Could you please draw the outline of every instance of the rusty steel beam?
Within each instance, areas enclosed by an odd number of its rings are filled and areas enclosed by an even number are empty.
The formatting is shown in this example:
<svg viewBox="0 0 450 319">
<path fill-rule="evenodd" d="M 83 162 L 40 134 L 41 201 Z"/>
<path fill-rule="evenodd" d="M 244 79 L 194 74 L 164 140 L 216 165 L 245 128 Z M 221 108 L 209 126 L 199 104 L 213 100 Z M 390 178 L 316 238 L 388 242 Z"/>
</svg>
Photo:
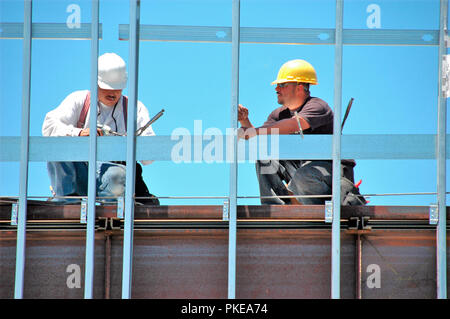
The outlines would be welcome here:
<svg viewBox="0 0 450 319">
<path fill-rule="evenodd" d="M 241 229 L 237 229 L 236 298 L 329 298 L 330 292 L 331 243 L 331 229 Z M 135 230 L 132 293 L 132 298 L 227 298 L 227 229 L 192 229 L 157 229 Z M 360 280 L 361 298 L 436 298 L 436 239 L 434 230 L 375 230 L 361 232 Z M 27 238 L 24 298 L 83 298 L 82 288 L 69 288 L 66 283 L 70 275 L 66 270 L 69 264 L 78 264 L 83 275 L 84 263 L 85 231 L 28 231 Z M 123 230 L 104 231 L 97 230 L 95 240 L 95 259 L 94 298 L 120 298 L 123 244 Z M 341 234 L 341 298 L 358 298 L 357 286 L 358 251 L 355 236 L 359 232 L 343 230 Z M 0 298 L 12 298 L 14 289 L 15 230 L 0 232 L 0 270 Z M 110 248 L 105 244 L 106 236 L 110 236 Z"/>
<path fill-rule="evenodd" d="M 251 219 L 294 220 L 324 220 L 324 205 L 244 205 L 237 207 L 237 218 L 243 220 Z M 222 220 L 223 207 L 218 205 L 192 206 L 187 205 L 173 206 L 147 206 L 135 205 L 135 219 L 183 219 Z M 368 217 L 372 220 L 420 220 L 424 221 L 429 219 L 429 207 L 425 206 L 342 206 L 341 218 L 346 219 L 353 217 Z M 27 214 L 27 220 L 78 220 L 80 217 L 80 204 L 62 205 L 40 201 L 30 201 L 28 205 Z M 117 207 L 114 205 L 102 205 L 97 207 L 96 212 L 96 216 L 100 218 L 115 218 L 117 215 Z M 0 203 L 0 221 L 6 221 L 11 219 L 11 204 Z M 447 207 L 447 215 L 450 219 L 450 207 Z"/>
</svg>

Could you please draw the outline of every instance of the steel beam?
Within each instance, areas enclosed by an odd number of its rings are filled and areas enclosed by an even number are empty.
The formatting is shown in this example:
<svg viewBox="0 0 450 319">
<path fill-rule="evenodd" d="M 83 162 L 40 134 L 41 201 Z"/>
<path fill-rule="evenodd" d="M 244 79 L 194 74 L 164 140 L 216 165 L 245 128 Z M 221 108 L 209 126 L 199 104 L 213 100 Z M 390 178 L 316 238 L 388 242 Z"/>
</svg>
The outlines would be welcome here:
<svg viewBox="0 0 450 319">
<path fill-rule="evenodd" d="M 324 205 L 238 205 L 237 210 L 237 219 L 242 220 L 253 220 L 294 221 L 324 221 Z M 167 220 L 171 221 L 188 220 L 202 220 L 223 221 L 223 205 L 204 205 L 200 206 L 190 205 L 173 205 L 168 206 L 135 206 L 135 220 Z M 429 225 L 429 206 L 371 206 L 342 206 L 341 211 L 341 220 L 347 219 L 351 217 L 368 217 L 372 220 L 387 222 L 394 220 L 398 222 L 407 221 L 420 221 L 425 225 Z M 43 201 L 28 200 L 27 217 L 28 221 L 58 220 L 80 222 L 80 204 L 65 205 L 50 203 Z M 117 207 L 113 205 L 101 205 L 96 208 L 96 218 L 117 218 Z M 0 220 L 9 226 L 11 218 L 11 204 L 0 204 Z M 450 216 L 450 207 L 447 207 L 447 220 Z"/>
<path fill-rule="evenodd" d="M 448 0 L 440 0 L 440 25 L 439 48 L 439 57 L 438 62 L 439 72 L 438 70 L 439 77 L 438 81 L 439 85 L 438 112 L 438 125 L 437 148 L 437 186 L 438 210 L 439 214 L 436 237 L 437 259 L 437 297 L 440 299 L 447 299 L 447 263 L 446 230 L 446 214 L 440 212 L 445 212 L 446 208 L 446 119 L 447 115 L 446 108 L 447 107 L 442 85 L 443 73 L 443 59 L 446 52 L 446 45 L 445 38 L 447 33 L 448 13 Z"/>
<path fill-rule="evenodd" d="M 130 24 L 129 63 L 129 97 L 127 125 L 127 133 L 126 142 L 127 140 L 126 175 L 125 206 L 125 224 L 124 235 L 123 258 L 122 287 L 122 299 L 131 299 L 132 276 L 133 256 L 134 215 L 134 203 L 135 183 L 136 161 L 136 138 L 135 134 L 136 128 L 136 115 L 138 91 L 138 73 L 139 51 L 139 41 L 140 7 L 140 0 L 130 0 Z"/>
<path fill-rule="evenodd" d="M 31 30 L 32 20 L 32 0 L 25 0 L 24 3 L 23 51 L 22 99 L 21 137 L 20 158 L 20 174 L 19 197 L 19 210 L 17 231 L 15 285 L 15 290 L 14 297 L 18 299 L 23 298 L 24 275 L 25 265 L 26 228 L 28 183 L 28 171 L 29 149 L 30 115 L 31 72 L 32 28 Z"/>
<path fill-rule="evenodd" d="M 237 176 L 238 172 L 237 153 L 237 137 L 236 133 L 233 137 L 232 149 L 233 159 L 230 165 L 229 213 L 228 270 L 228 298 L 233 300 L 236 296 L 236 230 L 237 208 Z M 231 127 L 235 133 L 237 129 L 237 117 L 239 98 L 239 58 L 240 36 L 240 0 L 233 0 L 232 5 L 232 46 L 231 95 Z"/>
<path fill-rule="evenodd" d="M 395 134 L 389 135 L 385 134 L 367 135 L 341 135 L 341 158 L 368 159 L 378 160 L 391 159 L 436 159 L 436 149 L 437 141 L 436 134 Z M 56 161 L 89 161 L 89 139 L 81 139 L 74 137 L 31 137 L 30 139 L 29 161 L 37 162 Z M 329 135 L 306 135 L 303 140 L 294 135 L 279 135 L 279 159 L 303 158 L 308 159 L 331 159 L 333 137 Z M 172 140 L 171 136 L 136 137 L 136 160 L 147 160 L 168 161 L 172 160 L 171 154 L 172 148 L 180 141 Z M 127 144 L 126 137 L 110 136 L 103 136 L 97 140 L 97 161 L 107 161 L 111 160 L 122 161 L 126 160 L 126 152 Z M 0 138 L 0 162 L 11 162 L 20 161 L 21 138 L 4 136 Z M 239 153 L 238 161 L 243 161 L 251 159 L 268 159 L 275 158 L 272 154 L 262 157 L 260 152 L 250 154 L 246 153 Z M 254 142 L 258 142 L 258 149 L 267 145 L 271 149 L 270 139 L 264 137 L 254 137 Z M 450 149 L 450 135 L 445 138 L 445 146 Z M 242 141 L 238 143 L 245 143 L 245 147 L 249 149 L 250 141 Z M 223 143 L 223 154 L 227 153 L 227 143 Z M 446 159 L 450 159 L 450 153 L 446 153 Z M 216 138 L 225 138 L 225 136 L 219 136 Z M 71 147 L 67 148 L 69 142 Z M 317 145 L 322 145 L 318 149 Z"/>
<path fill-rule="evenodd" d="M 99 20 L 99 0 L 92 0 L 91 45 L 91 76 L 90 89 L 91 95 L 90 118 L 89 125 L 91 133 L 89 137 L 89 154 L 88 177 L 88 198 L 87 221 L 86 247 L 85 266 L 85 278 L 84 297 L 87 299 L 92 299 L 93 295 L 94 267 L 95 230 L 96 195 L 97 137 L 96 131 L 97 129 L 97 98 L 98 94 L 97 90 L 98 62 L 98 38 L 99 30 L 98 26 Z"/>
<path fill-rule="evenodd" d="M 67 23 L 32 23 L 32 39 L 53 39 L 62 40 L 66 39 L 75 40 L 89 40 L 91 37 L 91 25 L 87 23 L 80 23 L 80 28 L 68 28 Z M 0 23 L 0 39 L 23 39 L 23 31 L 24 25 L 21 23 Z M 99 23 L 99 38 L 102 38 L 102 25 Z"/>
<path fill-rule="evenodd" d="M 342 42 L 343 20 L 343 0 L 336 0 L 336 33 L 334 87 L 334 121 L 333 144 L 332 158 L 333 162 L 332 182 L 332 201 L 333 207 L 332 230 L 332 248 L 331 283 L 331 298 L 336 299 L 340 299 L 340 227 L 341 209 L 340 196 L 341 192 L 340 188 L 341 182 L 341 117 L 342 95 L 342 61 L 343 47 Z"/>
<path fill-rule="evenodd" d="M 240 27 L 241 38 L 240 43 L 282 44 L 317 45 L 332 45 L 337 43 L 335 29 L 323 28 L 277 28 L 255 27 Z M 344 29 L 342 35 L 342 43 L 345 45 L 403 45 L 426 46 L 437 46 L 439 43 L 439 32 L 436 30 L 397 30 L 375 29 Z M 141 25 L 140 30 L 140 41 L 162 41 L 209 42 L 228 43 L 232 42 L 232 27 L 214 26 L 186 26 L 164 25 Z M 128 34 L 129 26 L 125 24 L 119 24 L 119 40 L 129 40 Z"/>
</svg>

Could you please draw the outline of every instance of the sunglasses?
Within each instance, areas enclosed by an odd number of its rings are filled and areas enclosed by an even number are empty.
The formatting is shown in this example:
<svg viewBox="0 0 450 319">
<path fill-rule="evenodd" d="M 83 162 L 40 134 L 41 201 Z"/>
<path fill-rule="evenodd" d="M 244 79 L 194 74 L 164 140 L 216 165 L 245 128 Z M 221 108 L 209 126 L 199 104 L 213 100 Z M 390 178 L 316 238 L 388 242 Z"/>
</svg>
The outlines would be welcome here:
<svg viewBox="0 0 450 319">
<path fill-rule="evenodd" d="M 293 84 L 297 85 L 300 83 L 294 82 L 284 82 L 286 83 L 281 83 L 277 84 L 277 87 L 282 88 L 283 88 L 289 85 L 289 84 Z"/>
</svg>

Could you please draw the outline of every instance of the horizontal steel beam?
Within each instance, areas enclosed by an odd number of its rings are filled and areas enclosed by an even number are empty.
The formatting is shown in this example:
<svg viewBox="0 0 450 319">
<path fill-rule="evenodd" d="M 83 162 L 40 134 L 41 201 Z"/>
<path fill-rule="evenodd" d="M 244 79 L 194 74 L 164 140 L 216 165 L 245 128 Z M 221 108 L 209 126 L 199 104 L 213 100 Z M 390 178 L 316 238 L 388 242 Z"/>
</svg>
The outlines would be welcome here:
<svg viewBox="0 0 450 319">
<path fill-rule="evenodd" d="M 196 299 L 227 299 L 227 271 L 228 229 L 189 229 L 156 229 L 136 230 L 134 243 L 133 298 L 150 299 Z M 329 298 L 331 257 L 330 229 L 248 229 L 238 228 L 237 272 L 239 283 L 236 287 L 236 297 L 240 299 L 310 299 Z M 372 299 L 377 298 L 420 299 L 435 298 L 435 235 L 432 229 L 420 230 L 375 230 L 363 236 L 361 243 L 362 298 Z M 52 230 L 45 231 L 29 231 L 27 235 L 27 266 L 25 272 L 25 284 L 24 297 L 28 299 L 83 299 L 83 289 L 74 288 L 75 270 L 68 265 L 84 268 L 85 230 Z M 111 299 L 121 298 L 122 245 L 123 231 L 96 231 L 94 298 L 99 299 L 104 298 L 107 285 Z M 356 261 L 355 236 L 343 230 L 341 238 L 342 262 L 341 275 L 341 298 L 356 298 Z M 0 247 L 2 274 L 0 289 L 0 299 L 11 299 L 14 285 L 14 263 L 15 231 L 4 231 L 0 237 Z M 180 313 L 180 306 L 169 311 L 163 302 L 163 309 L 171 318 Z M 275 308 L 267 308 L 274 318 Z M 109 236 L 110 248 L 105 240 Z M 108 274 L 103 266 L 109 267 Z M 379 266 L 375 270 L 371 266 Z"/>
<path fill-rule="evenodd" d="M 32 39 L 62 39 L 85 40 L 91 39 L 91 23 L 80 23 L 79 27 L 77 26 L 72 26 L 65 23 L 32 23 Z M 0 23 L 0 39 L 23 39 L 23 23 Z M 99 39 L 102 39 L 102 24 L 99 24 Z"/>
<path fill-rule="evenodd" d="M 276 221 L 281 220 L 314 220 L 319 221 L 324 220 L 324 205 L 237 205 L 237 217 L 241 220 L 248 220 L 252 219 Z M 223 205 L 204 205 L 200 206 L 192 205 L 146 206 L 135 206 L 135 220 L 203 220 L 222 221 Z M 420 220 L 428 222 L 429 218 L 429 206 L 341 206 L 341 218 L 346 219 L 353 217 L 368 217 L 372 220 L 400 221 L 409 220 Z M 28 200 L 27 220 L 80 220 L 80 204 L 63 205 L 50 202 Z M 96 218 L 117 218 L 117 207 L 113 205 L 102 205 L 96 207 Z M 11 218 L 11 204 L 0 203 L 0 220 L 9 222 Z M 447 207 L 447 216 L 450 216 L 450 207 Z"/>
<path fill-rule="evenodd" d="M 249 43 L 286 44 L 335 44 L 335 30 L 322 28 L 271 28 L 249 27 L 240 27 L 240 43 Z M 437 46 L 439 43 L 439 30 L 398 30 L 364 29 L 343 29 L 343 44 L 348 45 L 416 45 Z M 231 27 L 215 26 L 186 26 L 164 25 L 140 25 L 140 40 L 147 41 L 175 41 L 198 42 L 231 42 Z M 129 40 L 129 25 L 125 24 L 119 24 L 119 40 Z"/>
<path fill-rule="evenodd" d="M 412 45 L 437 46 L 439 42 L 439 30 L 395 30 L 373 29 L 343 29 L 343 45 Z M 323 28 L 273 28 L 241 27 L 241 43 L 293 44 L 335 44 L 335 30 Z M 162 25 L 140 25 L 140 40 L 147 41 L 170 41 L 231 43 L 231 27 L 211 26 L 184 26 Z M 87 40 L 91 38 L 90 23 L 80 23 L 79 27 L 73 27 L 65 23 L 32 23 L 32 39 L 80 39 Z M 0 39 L 23 39 L 23 23 L 0 23 Z M 119 40 L 129 40 L 129 24 L 119 24 Z M 99 24 L 99 39 L 102 39 L 102 24 Z"/>
<path fill-rule="evenodd" d="M 415 134 L 407 135 L 399 134 L 397 135 L 342 135 L 342 158 L 365 159 L 436 159 L 436 134 Z M 297 158 L 308 159 L 331 159 L 332 135 L 313 135 L 305 136 L 303 140 L 297 135 L 284 135 L 280 136 L 262 136 L 245 141 L 241 140 L 239 148 L 239 161 L 263 159 L 293 159 Z M 34 162 L 57 161 L 89 161 L 89 139 L 76 137 L 30 137 L 30 151 L 29 160 Z M 137 160 L 176 161 L 172 153 L 179 154 L 174 147 L 181 147 L 182 137 L 173 139 L 169 136 L 153 136 L 151 137 L 137 137 Z M 190 152 L 189 162 L 199 162 L 204 161 L 209 153 L 205 151 L 207 145 L 218 138 L 222 149 L 222 162 L 229 162 L 232 158 L 230 146 L 226 136 L 218 136 L 203 142 L 202 137 L 186 136 L 189 142 L 186 147 Z M 126 137 L 105 136 L 98 138 L 98 161 L 105 161 L 112 160 L 117 161 L 126 159 Z M 20 160 L 20 137 L 0 137 L 0 162 L 14 162 Z M 447 138 L 447 148 L 450 148 L 450 138 Z M 219 164 L 221 161 L 208 158 Z M 447 159 L 450 159 L 450 152 L 447 152 Z M 202 141 L 201 145 L 196 145 L 197 141 Z M 272 150 L 279 148 L 278 154 Z"/>
</svg>

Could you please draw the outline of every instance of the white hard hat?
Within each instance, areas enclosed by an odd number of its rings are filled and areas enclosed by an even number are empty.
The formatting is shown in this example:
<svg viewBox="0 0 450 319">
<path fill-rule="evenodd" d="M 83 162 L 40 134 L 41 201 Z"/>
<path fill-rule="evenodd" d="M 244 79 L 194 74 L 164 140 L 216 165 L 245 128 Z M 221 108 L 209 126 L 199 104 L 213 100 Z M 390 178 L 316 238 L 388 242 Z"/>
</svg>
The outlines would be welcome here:
<svg viewBox="0 0 450 319">
<path fill-rule="evenodd" d="M 128 76 L 127 75 L 125 61 L 121 57 L 114 53 L 105 53 L 98 58 L 98 86 L 103 89 L 112 90 L 117 90 L 126 88 L 127 80 Z"/>
</svg>

